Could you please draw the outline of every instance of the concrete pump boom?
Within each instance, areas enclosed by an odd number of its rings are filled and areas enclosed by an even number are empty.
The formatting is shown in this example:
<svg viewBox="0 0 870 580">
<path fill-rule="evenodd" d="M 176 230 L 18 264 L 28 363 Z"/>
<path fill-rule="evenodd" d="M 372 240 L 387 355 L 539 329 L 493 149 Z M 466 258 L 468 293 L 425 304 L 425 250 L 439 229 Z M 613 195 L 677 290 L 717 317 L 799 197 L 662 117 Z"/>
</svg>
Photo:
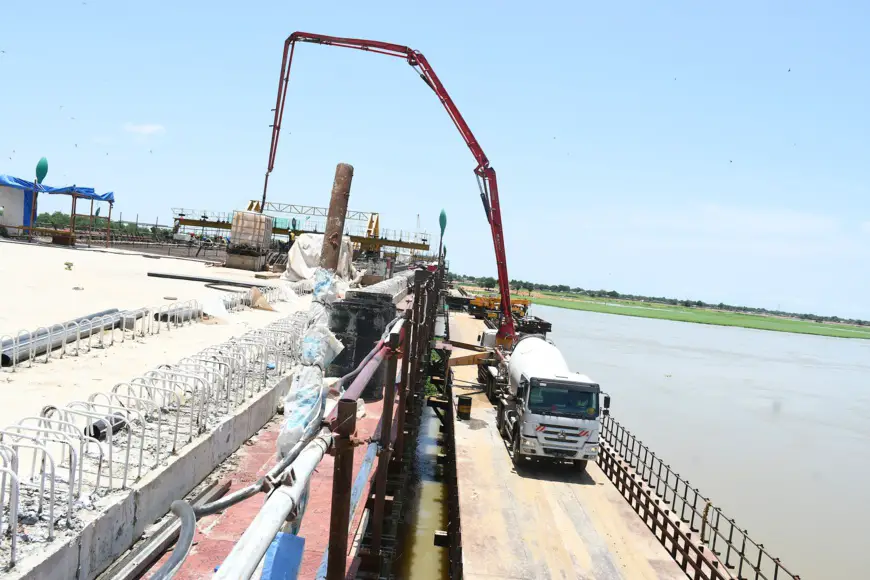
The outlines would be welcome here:
<svg viewBox="0 0 870 580">
<path fill-rule="evenodd" d="M 403 58 L 415 69 L 423 80 L 436 94 L 476 160 L 477 166 L 474 171 L 478 178 L 481 198 L 492 235 L 497 266 L 502 321 L 498 333 L 499 344 L 511 344 L 516 336 L 511 308 L 510 291 L 496 174 L 484 152 L 450 96 L 423 54 L 406 46 L 362 39 L 335 37 L 294 31 L 285 42 L 281 67 L 268 165 L 265 177 L 261 211 L 265 208 L 269 176 L 274 167 L 292 61 L 296 43 L 303 42 L 349 48 Z"/>
</svg>

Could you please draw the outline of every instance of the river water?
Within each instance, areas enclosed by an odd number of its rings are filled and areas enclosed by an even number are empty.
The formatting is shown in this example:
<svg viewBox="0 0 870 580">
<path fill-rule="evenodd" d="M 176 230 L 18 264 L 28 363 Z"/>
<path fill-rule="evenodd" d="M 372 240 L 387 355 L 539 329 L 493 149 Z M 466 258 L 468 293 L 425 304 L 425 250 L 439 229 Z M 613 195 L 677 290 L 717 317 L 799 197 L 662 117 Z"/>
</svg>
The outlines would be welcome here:
<svg viewBox="0 0 870 580">
<path fill-rule="evenodd" d="M 676 322 L 536 306 L 533 313 L 554 324 L 549 336 L 562 351 L 571 369 L 588 374 L 612 395 L 612 414 L 719 507 L 803 579 L 870 578 L 865 551 L 870 545 L 870 446 L 870 341 L 832 338 Z"/>
<path fill-rule="evenodd" d="M 404 520 L 399 532 L 402 541 L 394 565 L 394 579 L 399 580 L 446 580 L 448 576 L 448 548 L 434 545 L 435 531 L 447 530 L 447 491 L 440 476 L 441 468 L 436 464 L 441 448 L 438 443 L 441 423 L 431 408 L 425 405 L 416 444 L 414 465 L 408 484 Z"/>
</svg>

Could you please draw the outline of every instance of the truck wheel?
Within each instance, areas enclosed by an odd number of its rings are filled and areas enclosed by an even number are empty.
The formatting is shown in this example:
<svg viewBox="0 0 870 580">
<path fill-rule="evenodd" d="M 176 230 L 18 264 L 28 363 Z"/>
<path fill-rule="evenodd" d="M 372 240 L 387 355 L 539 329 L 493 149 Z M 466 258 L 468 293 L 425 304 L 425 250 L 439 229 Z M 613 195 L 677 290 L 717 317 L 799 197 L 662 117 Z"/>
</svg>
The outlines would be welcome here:
<svg viewBox="0 0 870 580">
<path fill-rule="evenodd" d="M 497 430 L 500 435 L 504 436 L 504 421 L 502 413 L 502 409 L 498 405 L 496 411 L 496 416 Z"/>
<path fill-rule="evenodd" d="M 519 464 L 520 458 L 520 436 L 518 428 L 514 433 L 512 439 L 512 443 L 511 447 L 512 451 L 512 460 L 515 466 Z"/>
<path fill-rule="evenodd" d="M 582 473 L 586 471 L 587 464 L 587 460 L 574 460 L 574 465 L 576 469 L 579 473 Z"/>
</svg>

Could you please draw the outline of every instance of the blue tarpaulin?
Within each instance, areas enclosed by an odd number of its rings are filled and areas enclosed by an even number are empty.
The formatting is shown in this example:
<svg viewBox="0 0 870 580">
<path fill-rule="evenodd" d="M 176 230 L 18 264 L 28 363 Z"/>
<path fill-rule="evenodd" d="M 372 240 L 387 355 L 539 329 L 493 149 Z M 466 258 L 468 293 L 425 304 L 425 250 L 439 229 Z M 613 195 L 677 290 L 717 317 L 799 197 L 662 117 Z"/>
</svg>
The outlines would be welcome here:
<svg viewBox="0 0 870 580">
<path fill-rule="evenodd" d="M 40 193 L 75 195 L 78 197 L 111 203 L 115 201 L 114 192 L 109 192 L 102 194 L 97 194 L 93 188 L 76 186 L 53 187 L 42 184 L 36 184 L 36 191 Z M 29 205 L 34 187 L 34 182 L 7 175 L 0 174 L 0 186 L 10 187 L 23 190 L 31 194 L 25 197 L 25 205 Z"/>
<path fill-rule="evenodd" d="M 24 198 L 23 203 L 23 208 L 22 225 L 26 227 L 31 227 L 31 218 L 33 214 L 33 204 L 34 194 L 32 190 L 30 191 L 24 191 L 23 194 Z"/>
</svg>

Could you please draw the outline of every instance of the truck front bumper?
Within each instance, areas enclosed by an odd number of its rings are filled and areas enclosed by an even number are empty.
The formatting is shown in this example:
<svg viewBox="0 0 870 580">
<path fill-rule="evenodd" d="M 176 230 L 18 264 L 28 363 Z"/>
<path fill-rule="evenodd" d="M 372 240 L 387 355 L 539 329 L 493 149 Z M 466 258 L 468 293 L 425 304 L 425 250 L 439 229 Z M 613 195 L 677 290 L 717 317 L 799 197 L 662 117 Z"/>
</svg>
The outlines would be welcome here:
<svg viewBox="0 0 870 580">
<path fill-rule="evenodd" d="M 579 448 L 575 447 L 564 447 L 548 444 L 545 448 L 537 438 L 521 437 L 520 453 L 526 456 L 558 460 L 585 460 L 596 461 L 598 453 L 598 445 L 585 445 Z"/>
</svg>

